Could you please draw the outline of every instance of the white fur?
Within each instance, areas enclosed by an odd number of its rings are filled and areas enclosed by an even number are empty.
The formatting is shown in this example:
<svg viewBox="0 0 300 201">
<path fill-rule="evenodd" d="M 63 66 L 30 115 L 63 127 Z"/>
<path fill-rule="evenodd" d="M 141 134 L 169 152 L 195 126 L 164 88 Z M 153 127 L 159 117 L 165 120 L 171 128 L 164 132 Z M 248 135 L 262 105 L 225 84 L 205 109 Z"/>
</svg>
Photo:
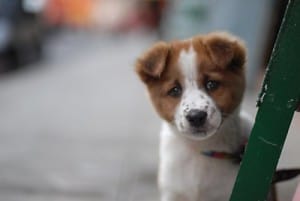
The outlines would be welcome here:
<svg viewBox="0 0 300 201">
<path fill-rule="evenodd" d="M 170 123 L 164 122 L 161 131 L 160 157 L 159 176 L 159 184 L 161 192 L 161 201 L 228 201 L 239 167 L 238 165 L 226 160 L 211 158 L 202 155 L 200 151 L 211 150 L 229 152 L 236 151 L 244 140 L 249 134 L 252 126 L 252 122 L 242 114 L 240 114 L 239 108 L 221 123 L 222 117 L 213 100 L 203 90 L 198 88 L 196 80 L 196 53 L 191 46 L 188 51 L 182 51 L 179 58 L 179 65 L 185 78 L 184 89 L 181 102 L 176 110 L 175 119 L 175 123 Z M 207 124 L 205 123 L 206 132 L 196 136 L 191 134 L 189 125 L 185 117 L 188 111 L 195 108 L 205 110 L 208 114 Z"/>
<path fill-rule="evenodd" d="M 180 132 L 190 138 L 197 139 L 204 139 L 213 135 L 221 124 L 221 114 L 214 103 L 212 99 L 205 93 L 203 89 L 199 89 L 197 82 L 197 75 L 196 53 L 191 45 L 188 51 L 183 50 L 180 54 L 179 59 L 179 66 L 182 73 L 185 79 L 183 89 L 184 87 L 184 92 L 181 100 L 176 110 L 175 115 L 175 125 Z M 191 128 L 186 118 L 189 111 L 194 109 L 202 110 L 207 112 L 207 120 L 201 132 L 194 133 L 192 132 L 193 128 Z"/>
<path fill-rule="evenodd" d="M 208 150 L 212 150 L 230 152 L 236 151 L 243 141 L 249 134 L 252 126 L 252 122 L 242 116 L 237 112 L 225 120 L 217 132 L 209 138 L 204 140 L 193 140 L 178 134 L 178 132 L 173 126 L 164 121 L 161 132 L 159 179 L 159 184 L 161 192 L 161 201 L 224 201 L 228 200 L 234 183 L 239 166 L 227 160 L 211 158 L 201 155 L 201 151 Z"/>
</svg>

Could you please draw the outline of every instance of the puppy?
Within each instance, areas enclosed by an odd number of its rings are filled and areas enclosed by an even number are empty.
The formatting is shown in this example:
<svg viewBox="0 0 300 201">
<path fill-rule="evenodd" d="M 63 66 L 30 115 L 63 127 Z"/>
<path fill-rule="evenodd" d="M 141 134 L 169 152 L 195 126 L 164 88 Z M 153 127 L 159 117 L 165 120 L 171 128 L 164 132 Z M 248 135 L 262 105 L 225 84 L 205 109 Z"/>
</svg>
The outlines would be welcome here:
<svg viewBox="0 0 300 201">
<path fill-rule="evenodd" d="M 161 193 L 161 201 L 224 201 L 229 200 L 239 167 L 239 158 L 252 126 L 252 121 L 239 110 L 245 87 L 245 67 L 246 53 L 244 45 L 238 38 L 226 33 L 217 32 L 196 36 L 187 40 L 168 42 L 158 42 L 137 59 L 135 69 L 138 75 L 147 88 L 154 107 L 163 121 L 160 136 L 160 155 L 159 176 L 158 180 Z"/>
</svg>

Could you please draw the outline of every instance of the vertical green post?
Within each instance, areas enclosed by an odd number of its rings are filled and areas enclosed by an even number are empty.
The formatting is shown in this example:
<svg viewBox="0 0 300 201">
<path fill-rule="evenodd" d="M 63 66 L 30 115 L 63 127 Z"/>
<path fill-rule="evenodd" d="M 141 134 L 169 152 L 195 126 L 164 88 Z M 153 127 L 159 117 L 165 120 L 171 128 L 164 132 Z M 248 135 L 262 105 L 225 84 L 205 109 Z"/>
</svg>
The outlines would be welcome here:
<svg viewBox="0 0 300 201">
<path fill-rule="evenodd" d="M 272 178 L 277 165 L 294 112 L 299 102 L 300 92 L 300 0 L 290 0 L 287 7 L 286 11 L 272 54 L 260 96 L 258 102 L 259 107 L 254 126 L 247 146 L 246 151 L 231 197 L 230 201 L 262 201 L 266 200 L 267 195 Z"/>
</svg>

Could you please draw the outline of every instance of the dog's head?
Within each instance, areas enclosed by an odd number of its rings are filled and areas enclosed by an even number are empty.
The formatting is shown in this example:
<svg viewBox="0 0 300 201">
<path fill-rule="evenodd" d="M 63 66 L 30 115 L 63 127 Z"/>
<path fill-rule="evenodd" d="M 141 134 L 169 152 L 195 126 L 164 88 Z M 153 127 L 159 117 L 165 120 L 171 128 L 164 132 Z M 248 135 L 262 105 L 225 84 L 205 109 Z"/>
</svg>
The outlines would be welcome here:
<svg viewBox="0 0 300 201">
<path fill-rule="evenodd" d="M 244 66 L 245 62 L 245 48 L 242 42 L 233 36 L 226 33 L 211 33 L 206 35 L 202 35 L 194 37 L 189 40 L 170 42 L 171 43 L 159 42 L 155 44 L 138 59 L 136 65 L 136 71 L 140 78 L 146 85 L 155 109 L 162 118 L 171 124 L 182 134 L 194 139 L 204 139 L 214 134 L 218 129 L 224 120 L 239 107 L 243 94 L 245 86 Z"/>
</svg>

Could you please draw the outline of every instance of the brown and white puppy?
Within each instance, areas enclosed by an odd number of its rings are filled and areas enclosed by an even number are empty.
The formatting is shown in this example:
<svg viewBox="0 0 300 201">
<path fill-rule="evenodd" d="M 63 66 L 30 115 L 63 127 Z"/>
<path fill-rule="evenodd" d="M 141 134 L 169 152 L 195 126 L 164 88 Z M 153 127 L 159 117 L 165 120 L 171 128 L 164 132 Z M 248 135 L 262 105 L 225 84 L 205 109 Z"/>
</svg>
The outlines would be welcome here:
<svg viewBox="0 0 300 201">
<path fill-rule="evenodd" d="M 162 201 L 224 201 L 229 200 L 230 195 L 239 166 L 231 161 L 212 158 L 200 153 L 211 150 L 219 152 L 235 153 L 250 133 L 252 122 L 239 111 L 245 87 L 245 75 L 244 70 L 246 55 L 245 47 L 239 39 L 227 33 L 216 32 L 205 35 L 196 36 L 188 40 L 169 42 L 159 42 L 155 44 L 138 59 L 136 65 L 136 72 L 147 87 L 153 105 L 163 121 L 161 133 L 159 179 Z"/>
</svg>

